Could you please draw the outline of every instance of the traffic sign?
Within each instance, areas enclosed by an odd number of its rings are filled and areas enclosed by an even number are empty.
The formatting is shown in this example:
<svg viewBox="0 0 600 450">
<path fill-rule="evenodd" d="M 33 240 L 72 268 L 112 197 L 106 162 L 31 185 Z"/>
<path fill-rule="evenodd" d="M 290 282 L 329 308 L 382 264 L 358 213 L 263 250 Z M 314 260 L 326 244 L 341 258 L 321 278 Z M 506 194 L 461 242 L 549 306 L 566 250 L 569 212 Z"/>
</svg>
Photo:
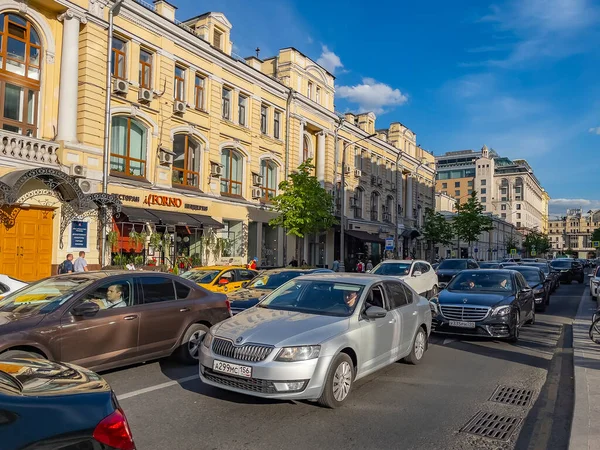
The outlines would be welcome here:
<svg viewBox="0 0 600 450">
<path fill-rule="evenodd" d="M 536 256 L 536 250 L 534 249 L 532 250 L 531 251 L 531 256 Z"/>
<path fill-rule="evenodd" d="M 478 248 L 474 248 L 474 252 L 477 253 L 478 253 Z"/>
<path fill-rule="evenodd" d="M 386 238 L 385 243 L 385 250 L 388 251 L 393 251 L 395 247 L 394 242 L 394 238 Z"/>
<path fill-rule="evenodd" d="M 593 247 L 596 248 L 600 248 L 600 241 L 593 241 L 592 244 Z"/>
<path fill-rule="evenodd" d="M 517 249 L 513 248 L 510 249 L 510 254 L 512 255 L 516 255 L 517 253 Z"/>
</svg>

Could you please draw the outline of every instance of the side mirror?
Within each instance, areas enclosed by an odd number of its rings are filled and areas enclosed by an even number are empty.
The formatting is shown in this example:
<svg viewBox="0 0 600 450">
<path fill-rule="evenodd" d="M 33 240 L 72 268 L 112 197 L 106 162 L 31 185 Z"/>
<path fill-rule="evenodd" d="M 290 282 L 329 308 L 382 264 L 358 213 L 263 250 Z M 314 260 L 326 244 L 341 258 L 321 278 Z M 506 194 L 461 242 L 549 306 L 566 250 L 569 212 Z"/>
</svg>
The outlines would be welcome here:
<svg viewBox="0 0 600 450">
<path fill-rule="evenodd" d="M 412 276 L 415 277 L 421 276 L 422 274 L 422 272 L 420 271 L 414 271 Z"/>
<path fill-rule="evenodd" d="M 520 291 L 521 294 L 526 294 L 531 292 L 533 290 L 529 287 L 524 287 L 526 288 L 522 288 Z"/>
<path fill-rule="evenodd" d="M 98 304 L 91 302 L 84 302 L 74 307 L 71 311 L 71 315 L 78 317 L 88 317 L 96 315 L 99 312 L 100 308 Z"/>
<path fill-rule="evenodd" d="M 387 314 L 386 310 L 380 307 L 376 306 L 370 306 L 365 312 L 365 316 L 370 319 L 384 318 Z"/>
<path fill-rule="evenodd" d="M 225 285 L 229 283 L 229 280 L 226 278 L 220 278 L 218 284 L 221 285 Z"/>
</svg>

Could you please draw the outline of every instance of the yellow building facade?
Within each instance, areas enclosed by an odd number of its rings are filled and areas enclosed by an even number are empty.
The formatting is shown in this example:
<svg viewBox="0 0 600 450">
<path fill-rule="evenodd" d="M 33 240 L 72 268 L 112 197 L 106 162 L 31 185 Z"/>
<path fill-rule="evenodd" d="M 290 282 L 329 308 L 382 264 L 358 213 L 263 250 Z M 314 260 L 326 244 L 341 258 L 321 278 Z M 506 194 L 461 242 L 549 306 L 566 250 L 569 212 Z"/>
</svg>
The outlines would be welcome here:
<svg viewBox="0 0 600 450">
<path fill-rule="evenodd" d="M 376 128 L 373 113 L 341 116 L 334 111 L 334 77 L 295 48 L 285 48 L 270 59 L 232 57 L 231 24 L 222 13 L 207 13 L 181 22 L 175 19 L 176 6 L 162 0 L 151 2 L 125 0 L 114 12 L 114 34 L 109 43 L 108 32 L 109 11 L 115 3 L 107 0 L 6 0 L 1 4 L 4 65 L 0 69 L 3 109 L 0 157 L 0 186 L 3 224 L 0 231 L 0 272 L 31 280 L 48 275 L 68 254 L 84 250 L 90 267 L 99 267 L 117 253 L 137 255 L 145 248 L 144 258 L 175 265 L 178 256 L 198 255 L 204 262 L 217 254 L 258 259 L 261 266 L 282 266 L 293 257 L 305 259 L 312 265 L 330 266 L 335 258 L 382 258 L 385 238 L 393 237 L 401 254 L 426 255 L 418 232 L 426 207 L 434 207 L 434 156 L 417 145 L 416 134 L 399 122 L 384 129 Z M 316 176 L 336 200 L 336 214 L 342 213 L 340 193 L 344 153 L 345 209 L 343 225 L 350 238 L 343 257 L 339 252 L 339 228 L 300 240 L 285 236 L 283 230 L 267 225 L 275 215 L 269 200 L 278 193 L 278 184 L 306 158 L 314 160 Z M 159 246 L 146 236 L 146 243 L 136 242 L 135 233 L 170 236 Z M 109 141 L 105 147 L 106 99 L 110 96 Z M 101 256 L 101 236 L 109 235 L 109 250 Z M 107 62 L 112 57 L 110 83 L 107 87 Z M 106 173 L 107 193 L 102 191 Z"/>
</svg>

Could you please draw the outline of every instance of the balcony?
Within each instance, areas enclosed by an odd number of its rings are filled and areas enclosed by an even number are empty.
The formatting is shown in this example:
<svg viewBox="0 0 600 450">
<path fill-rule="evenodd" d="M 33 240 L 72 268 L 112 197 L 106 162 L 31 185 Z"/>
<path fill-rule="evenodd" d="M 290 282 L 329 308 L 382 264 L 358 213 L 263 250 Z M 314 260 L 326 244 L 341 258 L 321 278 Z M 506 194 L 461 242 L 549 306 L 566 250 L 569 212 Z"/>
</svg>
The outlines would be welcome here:
<svg viewBox="0 0 600 450">
<path fill-rule="evenodd" d="M 0 130 L 0 157 L 5 157 L 16 160 L 28 162 L 38 166 L 58 166 L 58 151 L 61 146 L 57 143 L 38 139 L 2 130 Z"/>
</svg>

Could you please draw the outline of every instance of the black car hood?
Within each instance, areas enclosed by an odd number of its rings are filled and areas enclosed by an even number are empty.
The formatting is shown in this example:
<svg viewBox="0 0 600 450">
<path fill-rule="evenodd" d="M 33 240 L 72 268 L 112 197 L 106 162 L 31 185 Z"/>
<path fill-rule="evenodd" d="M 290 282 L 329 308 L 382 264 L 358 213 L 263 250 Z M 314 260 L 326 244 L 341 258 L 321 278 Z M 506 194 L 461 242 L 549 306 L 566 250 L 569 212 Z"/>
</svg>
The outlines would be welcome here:
<svg viewBox="0 0 600 450">
<path fill-rule="evenodd" d="M 467 306 L 474 305 L 488 306 L 490 307 L 505 303 L 511 303 L 514 298 L 514 294 L 510 292 L 504 293 L 471 292 L 465 291 L 449 291 L 445 290 L 440 292 L 438 299 L 440 305 L 448 304 L 457 305 L 463 305 Z"/>
</svg>

